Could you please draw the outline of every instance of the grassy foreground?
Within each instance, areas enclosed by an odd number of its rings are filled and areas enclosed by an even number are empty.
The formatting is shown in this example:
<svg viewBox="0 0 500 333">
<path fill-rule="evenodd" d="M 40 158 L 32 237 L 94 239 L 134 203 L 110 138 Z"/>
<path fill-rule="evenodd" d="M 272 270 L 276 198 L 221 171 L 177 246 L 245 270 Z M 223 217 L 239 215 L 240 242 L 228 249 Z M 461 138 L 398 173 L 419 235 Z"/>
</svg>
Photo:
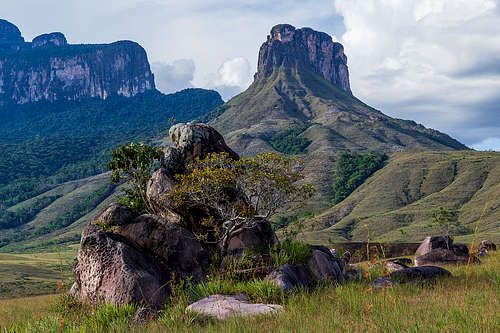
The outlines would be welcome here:
<svg viewBox="0 0 500 333">
<path fill-rule="evenodd" d="M 189 292 L 179 287 L 160 319 L 146 326 L 135 326 L 131 324 L 136 307 L 130 306 L 119 308 L 107 305 L 96 307 L 85 306 L 61 295 L 42 296 L 0 301 L 0 326 L 4 332 L 201 332 L 377 332 L 500 332 L 500 250 L 483 260 L 482 264 L 473 266 L 449 267 L 454 277 L 440 280 L 434 285 L 427 286 L 403 285 L 380 291 L 371 290 L 366 282 L 350 282 L 341 286 L 324 286 L 310 292 L 303 291 L 286 298 L 261 282 L 247 284 L 250 299 L 263 302 L 267 300 L 284 304 L 285 311 L 276 315 L 253 318 L 233 318 L 223 323 L 183 311 L 189 302 L 214 292 L 231 292 L 240 287 L 230 282 L 214 283 L 195 287 Z"/>
</svg>

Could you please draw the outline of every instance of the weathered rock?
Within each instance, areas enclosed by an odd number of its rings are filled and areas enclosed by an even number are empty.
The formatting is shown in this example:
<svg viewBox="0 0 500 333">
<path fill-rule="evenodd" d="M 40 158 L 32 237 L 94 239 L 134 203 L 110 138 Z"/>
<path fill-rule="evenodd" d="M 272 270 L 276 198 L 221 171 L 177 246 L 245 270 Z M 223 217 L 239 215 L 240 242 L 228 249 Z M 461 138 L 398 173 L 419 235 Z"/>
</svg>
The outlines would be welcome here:
<svg viewBox="0 0 500 333">
<path fill-rule="evenodd" d="M 398 283 L 387 277 L 379 277 L 374 280 L 373 280 L 371 284 L 372 288 L 379 290 L 380 289 L 387 289 L 397 285 Z"/>
<path fill-rule="evenodd" d="M 78 286 L 78 296 L 80 300 L 93 304 L 101 302 L 111 303 L 119 305 L 130 303 L 144 304 L 154 308 L 161 308 L 169 291 L 167 283 L 171 274 L 151 256 L 138 249 L 123 236 L 110 232 L 103 231 L 99 226 L 89 225 L 83 233 L 77 259 L 77 263 L 73 269 L 75 280 Z"/>
<path fill-rule="evenodd" d="M 415 266 L 436 265 L 466 264 L 467 264 L 469 260 L 469 256 L 457 256 L 452 250 L 442 249 L 435 249 L 421 256 L 415 257 Z"/>
<path fill-rule="evenodd" d="M 222 135 L 210 126 L 203 124 L 180 123 L 170 127 L 169 134 L 175 147 L 179 150 L 180 157 L 185 167 L 186 166 L 193 162 L 196 157 L 203 159 L 208 153 L 228 153 L 230 158 L 237 160 L 239 157 L 232 149 L 227 146 Z"/>
<path fill-rule="evenodd" d="M 434 236 L 430 237 L 427 237 L 420 245 L 415 254 L 415 266 L 430 265 L 463 264 L 468 263 L 469 261 L 469 251 L 466 245 L 462 244 L 453 244 L 453 241 L 450 236 Z"/>
<path fill-rule="evenodd" d="M 191 278 L 195 281 L 199 281 L 205 277 L 209 270 L 209 256 L 207 251 L 202 247 L 200 242 L 195 235 L 178 224 L 155 215 L 143 215 L 134 219 L 131 223 L 116 227 L 114 231 L 151 253 L 159 257 L 165 264 L 168 268 L 170 272 L 183 279 Z"/>
<path fill-rule="evenodd" d="M 259 54 L 258 67 L 256 78 L 264 78 L 270 75 L 281 66 L 288 67 L 299 67 L 304 66 L 311 69 L 332 84 L 345 91 L 350 93 L 349 74 L 347 64 L 347 58 L 344 53 L 344 48 L 340 43 L 334 42 L 328 34 L 307 28 L 297 29 L 289 24 L 280 24 L 272 28 L 266 42 L 261 46 Z"/>
<path fill-rule="evenodd" d="M 496 245 L 492 242 L 489 240 L 484 240 L 479 244 L 478 249 L 479 252 L 483 252 L 496 251 L 497 249 Z"/>
<path fill-rule="evenodd" d="M 453 250 L 453 242 L 450 236 L 445 236 L 434 236 L 426 237 L 415 252 L 415 256 L 420 256 L 425 254 L 435 249 L 446 249 Z"/>
<path fill-rule="evenodd" d="M 409 267 L 408 265 L 412 264 L 412 260 L 407 258 L 396 258 L 394 259 L 388 260 L 384 262 L 384 265 L 389 272 L 391 272 Z"/>
<path fill-rule="evenodd" d="M 0 105 L 21 104 L 43 101 L 50 102 L 66 100 L 79 100 L 87 98 L 96 98 L 105 99 L 113 95 L 129 97 L 155 89 L 154 77 L 151 71 L 145 50 L 139 44 L 129 41 L 119 41 L 111 44 L 79 45 L 67 44 L 66 39 L 62 33 L 54 33 L 46 34 L 36 37 L 31 43 L 25 42 L 18 28 L 9 22 L 2 20 L 0 24 L 0 49 L 8 51 L 0 54 Z M 51 51 L 47 52 L 48 47 Z"/>
<path fill-rule="evenodd" d="M 362 271 L 356 266 L 351 264 L 347 267 L 349 267 L 345 272 L 345 278 L 348 280 L 358 280 L 358 281 L 362 279 Z"/>
<path fill-rule="evenodd" d="M 172 204 L 167 196 L 170 192 L 174 190 L 175 183 L 172 176 L 170 174 L 165 168 L 160 168 L 153 173 L 147 184 L 146 195 L 149 204 L 153 209 L 155 214 L 167 219 L 170 221 L 178 223 L 182 223 L 182 219 L 181 215 L 175 212 Z"/>
<path fill-rule="evenodd" d="M 407 268 L 408 266 L 399 262 L 393 261 L 386 261 L 384 264 L 388 272 L 393 272 L 402 269 Z"/>
<path fill-rule="evenodd" d="M 97 225 L 101 224 L 109 227 L 114 226 L 124 225 L 130 223 L 136 215 L 128 208 L 121 205 L 117 203 L 112 203 L 105 208 L 99 215 L 92 220 L 90 224 Z"/>
<path fill-rule="evenodd" d="M 66 38 L 63 33 L 57 32 L 53 32 L 55 33 L 43 34 L 33 39 L 32 43 L 32 47 L 34 48 L 41 47 L 49 47 L 47 46 L 57 47 L 64 46 L 68 44 Z"/>
<path fill-rule="evenodd" d="M 276 269 L 269 274 L 266 279 L 277 286 L 281 289 L 286 292 L 290 292 L 297 289 L 306 288 L 312 287 L 313 283 L 312 279 L 310 274 L 305 267 L 301 265 L 297 265 L 285 264 Z"/>
<path fill-rule="evenodd" d="M 391 273 L 390 278 L 397 281 L 402 283 L 414 281 L 424 281 L 434 279 L 440 277 L 446 277 L 451 276 L 451 273 L 447 270 L 443 268 L 435 266 L 421 266 L 419 267 L 411 267 L 399 270 Z"/>
<path fill-rule="evenodd" d="M 266 220 L 258 218 L 253 218 L 260 221 L 254 226 L 250 228 L 244 228 L 241 232 L 236 234 L 231 238 L 226 252 L 231 255 L 238 255 L 243 253 L 246 249 L 251 248 L 266 250 L 278 242 L 276 235 L 273 230 L 270 223 Z"/>
<path fill-rule="evenodd" d="M 244 298 L 227 295 L 211 295 L 200 300 L 188 306 L 186 311 L 191 311 L 211 317 L 213 317 L 221 320 L 225 320 L 233 316 L 241 316 L 243 317 L 277 313 L 283 310 L 283 307 L 279 305 L 267 304 L 257 303 L 259 304 L 254 304 L 250 303 Z"/>
<path fill-rule="evenodd" d="M 312 273 L 315 278 L 321 281 L 329 281 L 337 283 L 344 283 L 345 264 L 343 260 L 332 255 L 328 248 L 319 246 L 313 246 L 312 249 L 312 255 L 307 264 L 309 269 Z"/>
</svg>

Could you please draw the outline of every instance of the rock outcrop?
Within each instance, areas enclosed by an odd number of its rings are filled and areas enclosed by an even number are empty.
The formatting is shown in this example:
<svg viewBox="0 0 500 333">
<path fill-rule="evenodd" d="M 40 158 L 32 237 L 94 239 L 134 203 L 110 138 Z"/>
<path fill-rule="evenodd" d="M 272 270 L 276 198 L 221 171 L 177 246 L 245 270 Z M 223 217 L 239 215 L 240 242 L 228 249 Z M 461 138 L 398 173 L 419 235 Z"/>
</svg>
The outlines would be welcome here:
<svg viewBox="0 0 500 333">
<path fill-rule="evenodd" d="M 322 281 L 327 281 L 335 283 L 344 283 L 345 265 L 346 265 L 345 261 L 340 258 L 336 257 L 332 255 L 328 248 L 320 246 L 312 246 L 312 256 L 308 259 L 307 265 L 312 274 L 317 280 Z"/>
<path fill-rule="evenodd" d="M 303 28 L 299 29 L 287 24 L 280 24 L 272 28 L 266 42 L 261 46 L 259 54 L 258 67 L 256 78 L 265 78 L 271 74 L 281 66 L 290 67 L 304 66 L 311 69 L 329 82 L 343 90 L 350 93 L 349 74 L 347 64 L 347 58 L 344 53 L 344 47 L 339 43 L 333 42 L 331 36 L 325 33 L 316 31 L 309 28 Z"/>
<path fill-rule="evenodd" d="M 269 274 L 266 279 L 281 289 L 285 292 L 290 292 L 294 290 L 303 288 L 305 289 L 313 286 L 314 282 L 308 270 L 302 265 L 297 265 L 285 264 L 276 269 Z"/>
<path fill-rule="evenodd" d="M 102 301 L 118 304 L 134 302 L 156 309 L 160 308 L 168 295 L 170 282 L 174 279 L 188 280 L 194 282 L 200 282 L 210 272 L 209 251 L 220 251 L 221 255 L 240 253 L 251 247 L 267 249 L 278 240 L 268 221 L 264 219 L 254 220 L 251 225 L 229 239 L 229 249 L 221 248 L 208 242 L 201 243 L 195 234 L 203 226 L 202 219 L 209 216 L 216 219 L 205 206 L 175 206 L 168 201 L 167 196 L 174 188 L 178 180 L 173 176 L 186 172 L 188 164 L 197 158 L 203 159 L 207 154 L 214 152 L 225 152 L 235 159 L 240 158 L 225 143 L 221 135 L 207 125 L 178 124 L 171 129 L 170 133 L 174 146 L 167 149 L 161 167 L 153 173 L 148 183 L 146 193 L 148 205 L 152 206 L 153 214 L 138 215 L 129 209 L 116 203 L 111 204 L 92 220 L 82 234 L 77 263 L 74 268 L 75 284 L 73 292 L 80 300 L 94 304 Z M 243 203 L 248 202 L 242 190 L 233 189 L 234 200 L 239 200 Z"/>
<path fill-rule="evenodd" d="M 77 100 L 85 98 L 98 98 L 105 99 L 110 96 L 115 95 L 130 97 L 155 88 L 153 75 L 150 68 L 146 53 L 139 44 L 129 41 L 121 41 L 110 44 L 92 45 L 74 45 L 68 44 L 65 36 L 59 32 L 44 34 L 34 38 L 32 42 L 25 42 L 18 27 L 4 20 L 0 20 L 0 105 L 19 104 L 42 101 Z"/>
<path fill-rule="evenodd" d="M 465 264 L 469 262 L 469 251 L 466 245 L 462 244 L 454 244 L 450 236 L 432 236 L 426 238 L 420 245 L 415 254 L 415 266 L 434 265 L 461 264 Z"/>
</svg>

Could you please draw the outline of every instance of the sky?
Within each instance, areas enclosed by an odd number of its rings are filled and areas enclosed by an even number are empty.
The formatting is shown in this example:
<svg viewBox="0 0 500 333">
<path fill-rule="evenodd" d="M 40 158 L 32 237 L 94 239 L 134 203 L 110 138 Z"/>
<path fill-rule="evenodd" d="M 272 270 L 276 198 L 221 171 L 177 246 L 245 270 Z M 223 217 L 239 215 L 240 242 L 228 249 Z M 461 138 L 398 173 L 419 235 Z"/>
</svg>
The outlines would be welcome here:
<svg viewBox="0 0 500 333">
<path fill-rule="evenodd" d="M 352 90 L 355 96 L 392 117 L 414 120 L 426 126 L 445 132 L 469 146 L 483 150 L 500 150 L 500 0 L 247 0 L 64 0 L 2 0 L 2 17 L 17 25 L 28 42 L 41 33 L 62 31 L 70 43 L 106 43 L 125 39 L 137 41 L 146 49 L 155 77 L 157 88 L 167 94 L 189 87 L 199 87 L 218 90 L 225 101 L 248 87 L 256 70 L 258 51 L 273 25 L 286 22 L 297 27 L 307 26 L 327 33 L 343 44 L 348 60 Z"/>
</svg>

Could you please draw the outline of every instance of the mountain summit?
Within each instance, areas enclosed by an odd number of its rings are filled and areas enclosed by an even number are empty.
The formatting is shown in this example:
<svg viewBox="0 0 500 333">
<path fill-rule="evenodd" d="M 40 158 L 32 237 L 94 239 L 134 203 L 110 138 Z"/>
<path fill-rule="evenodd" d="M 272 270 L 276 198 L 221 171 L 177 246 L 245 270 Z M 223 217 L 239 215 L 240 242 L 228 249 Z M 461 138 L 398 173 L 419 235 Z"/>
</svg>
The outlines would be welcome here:
<svg viewBox="0 0 500 333">
<path fill-rule="evenodd" d="M 263 79 L 271 75 L 275 68 L 282 66 L 296 68 L 305 66 L 311 69 L 316 73 L 322 76 L 325 80 L 343 90 L 350 93 L 349 75 L 347 65 L 347 58 L 344 53 L 344 47 L 339 43 L 333 42 L 331 37 L 325 33 L 315 31 L 309 28 L 297 29 L 289 24 L 281 24 L 272 28 L 271 32 L 266 41 L 260 48 L 258 64 L 258 70 L 255 76 L 256 79 Z"/>
<path fill-rule="evenodd" d="M 12 104 L 24 104 L 33 102 L 46 101 L 50 102 L 91 98 L 105 99 L 110 96 L 116 95 L 130 97 L 155 89 L 154 78 L 152 74 L 145 50 L 138 44 L 130 41 L 121 41 L 110 44 L 98 44 L 73 45 L 68 43 L 63 33 L 55 32 L 38 36 L 31 42 L 25 42 L 19 29 L 13 24 L 4 20 L 0 20 L 0 106 Z"/>
<path fill-rule="evenodd" d="M 349 80 L 346 56 L 342 44 L 333 41 L 328 34 L 307 28 L 297 29 L 291 25 L 281 24 L 272 28 L 269 36 L 260 48 L 258 66 L 258 70 L 250 87 L 245 91 L 211 113 L 211 125 L 223 133 L 231 147 L 244 155 L 252 155 L 257 153 L 276 150 L 287 153 L 319 153 L 336 154 L 342 152 L 388 152 L 419 150 L 459 150 L 468 148 L 447 135 L 410 121 L 392 118 L 365 104 L 352 95 Z"/>
</svg>

